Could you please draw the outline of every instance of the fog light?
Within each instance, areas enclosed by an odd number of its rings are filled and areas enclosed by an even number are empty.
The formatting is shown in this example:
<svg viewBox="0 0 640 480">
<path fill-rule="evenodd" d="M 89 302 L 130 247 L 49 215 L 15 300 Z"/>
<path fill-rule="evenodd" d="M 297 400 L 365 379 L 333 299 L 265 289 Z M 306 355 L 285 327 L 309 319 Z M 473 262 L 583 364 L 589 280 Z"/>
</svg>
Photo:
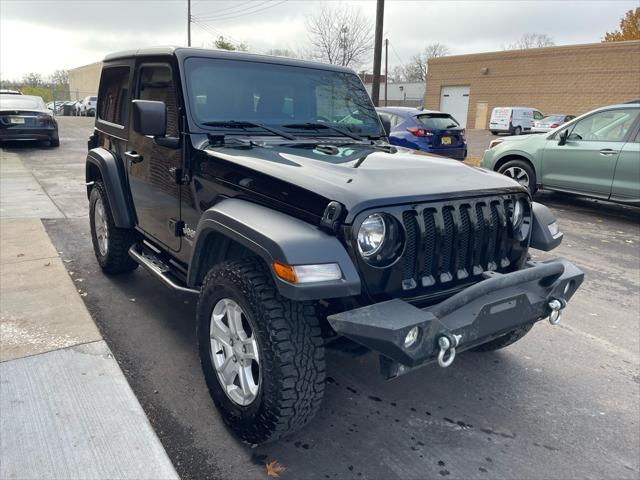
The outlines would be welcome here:
<svg viewBox="0 0 640 480">
<path fill-rule="evenodd" d="M 418 339 L 420 331 L 419 327 L 415 326 L 415 327 L 411 328 L 405 337 L 404 342 L 404 346 L 405 348 L 409 348 L 415 344 Z"/>
</svg>

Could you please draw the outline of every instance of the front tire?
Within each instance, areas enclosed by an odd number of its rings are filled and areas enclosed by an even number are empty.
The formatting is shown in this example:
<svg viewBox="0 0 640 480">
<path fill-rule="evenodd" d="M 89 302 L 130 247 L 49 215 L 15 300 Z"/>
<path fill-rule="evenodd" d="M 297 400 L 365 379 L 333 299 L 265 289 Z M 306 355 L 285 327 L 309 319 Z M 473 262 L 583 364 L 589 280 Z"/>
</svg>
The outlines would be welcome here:
<svg viewBox="0 0 640 480">
<path fill-rule="evenodd" d="M 529 323 L 509 332 L 506 334 L 491 341 L 472 348 L 471 351 L 478 352 L 488 352 L 498 350 L 506 347 L 514 343 L 522 338 L 530 331 L 533 326 L 533 323 Z"/>
<path fill-rule="evenodd" d="M 257 258 L 247 258 L 236 261 L 226 262 L 215 267 L 208 273 L 203 283 L 197 309 L 197 338 L 202 367 L 211 396 L 227 424 L 245 441 L 256 444 L 275 440 L 302 427 L 314 416 L 320 405 L 324 391 L 325 370 L 324 349 L 320 328 L 313 304 L 289 301 L 277 292 L 267 267 Z"/>
<path fill-rule="evenodd" d="M 498 172 L 516 181 L 529 190 L 530 194 L 533 195 L 537 190 L 535 170 L 529 162 L 522 160 L 512 160 L 505 163 L 499 167 Z"/>
<path fill-rule="evenodd" d="M 513 135 L 514 135 L 518 136 L 522 134 L 522 128 L 519 126 L 518 126 L 513 129 Z"/>
<path fill-rule="evenodd" d="M 92 241 L 96 258 L 102 269 L 105 273 L 114 274 L 129 272 L 135 269 L 138 265 L 128 254 L 128 249 L 140 239 L 134 229 L 116 228 L 113 217 L 102 182 L 96 181 L 93 186 L 90 196 L 90 221 Z"/>
</svg>

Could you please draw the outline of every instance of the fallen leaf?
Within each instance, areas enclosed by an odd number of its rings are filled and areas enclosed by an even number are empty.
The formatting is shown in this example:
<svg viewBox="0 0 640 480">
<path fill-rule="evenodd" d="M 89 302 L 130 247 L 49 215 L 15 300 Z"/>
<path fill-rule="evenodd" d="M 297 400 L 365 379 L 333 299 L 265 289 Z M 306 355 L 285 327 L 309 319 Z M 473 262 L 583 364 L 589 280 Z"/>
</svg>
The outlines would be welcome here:
<svg viewBox="0 0 640 480">
<path fill-rule="evenodd" d="M 43 265 L 46 267 L 50 266 L 51 264 L 50 260 L 49 262 L 48 262 L 45 264 Z"/>
<path fill-rule="evenodd" d="M 23 253 L 19 253 L 18 255 L 17 253 L 17 257 L 24 257 L 25 254 Z"/>
<path fill-rule="evenodd" d="M 274 460 L 274 461 L 271 462 L 266 464 L 266 472 L 269 477 L 275 478 L 279 478 L 281 473 L 285 471 L 287 469 L 278 462 Z"/>
</svg>

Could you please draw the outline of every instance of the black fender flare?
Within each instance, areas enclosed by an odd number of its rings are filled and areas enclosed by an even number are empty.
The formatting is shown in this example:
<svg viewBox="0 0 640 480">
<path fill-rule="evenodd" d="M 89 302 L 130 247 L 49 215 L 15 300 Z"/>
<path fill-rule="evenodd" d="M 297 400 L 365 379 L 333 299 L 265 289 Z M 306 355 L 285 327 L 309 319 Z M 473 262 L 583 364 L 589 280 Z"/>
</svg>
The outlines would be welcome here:
<svg viewBox="0 0 640 480">
<path fill-rule="evenodd" d="M 203 213 L 197 227 L 188 272 L 187 282 L 191 287 L 206 273 L 201 271 L 206 252 L 207 239 L 209 235 L 221 234 L 237 242 L 263 259 L 270 269 L 279 293 L 292 300 L 315 300 L 353 296 L 361 293 L 361 282 L 357 271 L 345 248 L 337 238 L 306 222 L 261 205 L 238 199 L 224 199 Z M 339 280 L 304 284 L 295 284 L 284 281 L 275 275 L 271 264 L 275 261 L 291 265 L 302 265 L 336 263 L 340 266 L 343 278 Z"/>
<path fill-rule="evenodd" d="M 91 182 L 96 180 L 93 170 L 94 167 L 99 170 L 102 181 L 104 183 L 108 202 L 113 216 L 115 225 L 119 228 L 133 228 L 135 225 L 135 215 L 127 199 L 125 177 L 122 165 L 118 161 L 112 152 L 101 147 L 89 150 L 86 159 L 86 170 L 85 174 L 89 195 Z"/>
</svg>

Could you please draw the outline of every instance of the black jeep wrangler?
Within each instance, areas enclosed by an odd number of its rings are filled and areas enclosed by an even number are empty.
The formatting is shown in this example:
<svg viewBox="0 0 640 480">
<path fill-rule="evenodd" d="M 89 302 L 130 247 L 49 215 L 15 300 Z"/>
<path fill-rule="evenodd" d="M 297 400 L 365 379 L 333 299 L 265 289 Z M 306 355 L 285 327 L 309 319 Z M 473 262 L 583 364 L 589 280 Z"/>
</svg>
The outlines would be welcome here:
<svg viewBox="0 0 640 480">
<path fill-rule="evenodd" d="M 197 321 L 199 354 L 210 393 L 229 425 L 246 441 L 257 443 L 275 439 L 306 424 L 320 406 L 325 382 L 324 344 L 344 336 L 380 354 L 381 370 L 389 379 L 433 361 L 446 368 L 461 350 L 487 351 L 504 347 L 523 337 L 535 322 L 548 317 L 553 324 L 583 280 L 583 273 L 564 258 L 542 262 L 529 261 L 528 247 L 549 251 L 561 243 L 562 235 L 549 209 L 532 201 L 526 189 L 505 176 L 446 159 L 389 146 L 383 126 L 357 74 L 346 68 L 275 57 L 188 48 L 156 48 L 112 54 L 105 58 L 99 88 L 95 130 L 89 140 L 86 173 L 93 247 L 100 266 L 108 274 L 127 272 L 141 265 L 169 288 L 198 295 Z"/>
</svg>

